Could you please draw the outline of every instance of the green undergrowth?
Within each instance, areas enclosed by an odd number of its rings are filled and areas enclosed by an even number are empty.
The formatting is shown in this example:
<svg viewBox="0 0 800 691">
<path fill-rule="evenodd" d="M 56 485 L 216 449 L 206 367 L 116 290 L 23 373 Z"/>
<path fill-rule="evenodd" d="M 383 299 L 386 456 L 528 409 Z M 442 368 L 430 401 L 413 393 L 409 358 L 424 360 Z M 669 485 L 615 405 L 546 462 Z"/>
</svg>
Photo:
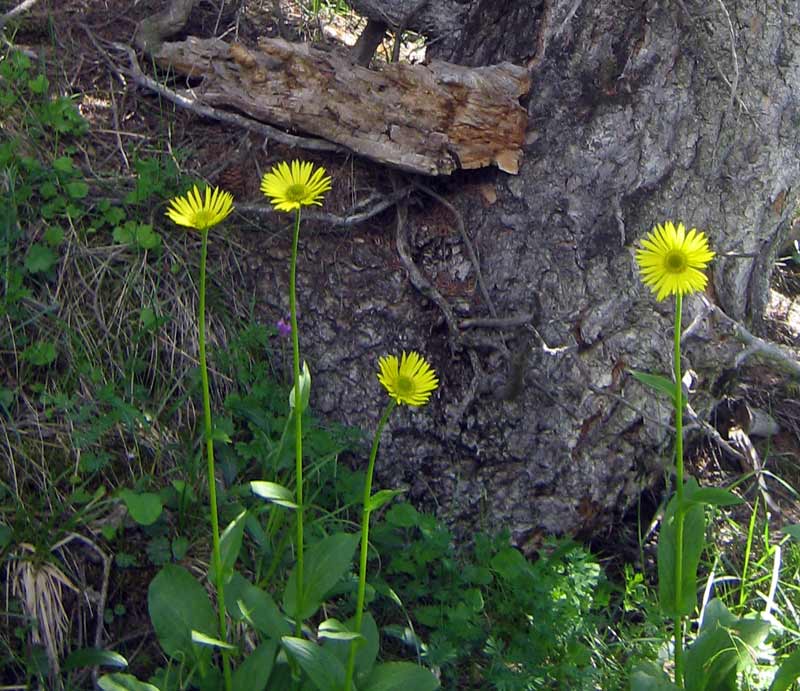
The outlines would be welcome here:
<svg viewBox="0 0 800 691">
<path fill-rule="evenodd" d="M 164 202 L 192 182 L 181 173 L 181 157 L 132 150 L 134 176 L 107 175 L 93 167 L 87 144 L 88 126 L 69 97 L 58 95 L 41 70 L 20 52 L 0 57 L 0 281 L 0 428 L 0 549 L 6 598 L 0 628 L 0 683 L 31 688 L 92 689 L 91 667 L 120 672 L 118 688 L 153 689 L 121 674 L 129 672 L 163 690 L 202 688 L 145 615 L 148 588 L 165 566 L 205 574 L 210 556 L 196 342 L 196 239 L 162 224 Z M 511 546 L 508 532 L 486 530 L 459 544 L 445 523 L 401 500 L 378 514 L 371 532 L 367 597 L 384 660 L 412 660 L 434 672 L 445 690 L 646 689 L 630 681 L 635 666 L 647 659 L 661 671 L 669 657 L 668 625 L 659 607 L 653 567 L 623 565 L 611 577 L 587 547 L 569 540 L 550 540 L 528 558 Z M 221 524 L 239 531 L 235 587 L 263 586 L 274 599 L 289 586 L 294 558 L 291 514 L 252 495 L 247 482 L 267 478 L 284 487 L 293 487 L 294 426 L 290 424 L 282 335 L 235 305 L 250 304 L 246 295 L 232 300 L 227 275 L 236 268 L 235 249 L 217 241 L 209 288 L 212 377 Z M 800 568 L 800 531 L 777 534 L 755 504 L 747 526 L 718 512 L 708 531 L 701 572 L 714 579 L 714 593 L 737 618 L 767 612 L 770 630 L 755 644 L 737 651 L 736 682 L 702 689 L 770 689 L 776 664 L 794 652 L 800 631 L 797 609 Z M 319 540 L 357 526 L 367 450 L 362 432 L 325 424 L 306 411 L 303 427 L 307 485 L 307 534 Z M 325 592 L 325 616 L 346 619 L 354 606 L 356 565 Z M 231 612 L 236 644 L 246 649 L 245 613 Z M 107 635 L 97 638 L 98 606 Z M 691 635 L 703 635 L 694 616 Z M 170 627 L 156 614 L 153 625 Z"/>
</svg>

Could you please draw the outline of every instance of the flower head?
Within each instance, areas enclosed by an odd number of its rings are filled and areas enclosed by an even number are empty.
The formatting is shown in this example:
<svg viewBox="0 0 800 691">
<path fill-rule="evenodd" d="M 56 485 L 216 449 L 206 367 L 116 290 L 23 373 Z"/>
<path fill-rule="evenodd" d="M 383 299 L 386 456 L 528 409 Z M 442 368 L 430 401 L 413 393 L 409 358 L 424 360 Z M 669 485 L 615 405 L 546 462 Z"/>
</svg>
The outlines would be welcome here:
<svg viewBox="0 0 800 691">
<path fill-rule="evenodd" d="M 416 352 L 404 353 L 398 362 L 397 356 L 389 355 L 379 358 L 379 368 L 378 379 L 397 404 L 406 404 L 412 406 L 420 406 L 428 402 L 432 391 L 438 387 L 438 381 L 434 371 L 426 360 Z"/>
<path fill-rule="evenodd" d="M 231 212 L 233 208 L 233 196 L 229 193 L 221 190 L 217 186 L 213 191 L 207 186 L 202 195 L 196 184 L 184 197 L 178 196 L 171 199 L 166 214 L 176 224 L 196 229 L 201 231 L 209 229 L 224 220 Z"/>
<path fill-rule="evenodd" d="M 278 333 L 281 337 L 287 337 L 291 335 L 292 329 L 289 315 L 286 318 L 281 318 L 276 322 L 276 326 Z"/>
<path fill-rule="evenodd" d="M 262 177 L 261 191 L 269 198 L 276 210 L 289 212 L 306 205 L 321 205 L 320 199 L 324 193 L 331 189 L 331 179 L 322 167 L 315 169 L 313 163 L 294 160 L 289 164 L 281 161 Z"/>
<path fill-rule="evenodd" d="M 703 271 L 716 254 L 708 248 L 708 241 L 704 233 L 693 228 L 687 233 L 683 224 L 679 223 L 677 228 L 670 220 L 661 225 L 657 225 L 641 242 L 641 248 L 636 250 L 636 257 L 644 283 L 656 294 L 656 299 L 660 301 L 673 294 L 689 294 L 703 290 L 707 283 L 707 278 Z"/>
</svg>

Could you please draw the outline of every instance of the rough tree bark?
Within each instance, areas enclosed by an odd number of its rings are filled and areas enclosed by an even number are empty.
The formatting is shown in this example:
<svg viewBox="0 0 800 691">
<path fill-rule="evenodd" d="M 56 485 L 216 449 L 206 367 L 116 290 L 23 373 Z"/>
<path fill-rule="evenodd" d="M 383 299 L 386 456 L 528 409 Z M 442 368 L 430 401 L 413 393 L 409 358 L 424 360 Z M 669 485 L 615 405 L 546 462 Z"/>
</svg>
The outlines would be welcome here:
<svg viewBox="0 0 800 691">
<path fill-rule="evenodd" d="M 314 406 L 324 414 L 371 429 L 383 401 L 373 376 L 379 354 L 414 348 L 430 357 L 443 383 L 430 407 L 397 413 L 385 433 L 379 464 L 381 486 L 407 485 L 412 499 L 435 507 L 464 527 L 508 525 L 519 545 L 531 544 L 541 532 L 595 534 L 626 508 L 669 458 L 669 412 L 627 374 L 629 368 L 665 372 L 669 366 L 671 305 L 656 303 L 638 280 L 632 252 L 635 241 L 656 222 L 671 218 L 706 230 L 720 258 L 714 264 L 709 294 L 729 315 L 756 328 L 764 310 L 770 268 L 787 230 L 798 187 L 797 131 L 800 124 L 800 33 L 793 2 L 736 0 L 430 0 L 407 20 L 415 0 L 351 0 L 352 6 L 379 21 L 424 32 L 431 41 L 431 56 L 477 67 L 508 61 L 528 69 L 532 79 L 524 157 L 518 177 L 492 170 L 454 177 L 447 192 L 477 250 L 486 290 L 481 292 L 453 211 L 429 193 L 419 192 L 425 206 L 338 239 L 304 230 L 301 275 L 303 347 L 314 371 Z M 252 268 L 258 271 L 257 296 L 280 314 L 288 247 L 253 241 Z M 689 357 L 706 388 L 727 355 L 716 342 L 691 339 Z M 697 299 L 687 301 L 688 318 L 699 308 Z"/>
</svg>

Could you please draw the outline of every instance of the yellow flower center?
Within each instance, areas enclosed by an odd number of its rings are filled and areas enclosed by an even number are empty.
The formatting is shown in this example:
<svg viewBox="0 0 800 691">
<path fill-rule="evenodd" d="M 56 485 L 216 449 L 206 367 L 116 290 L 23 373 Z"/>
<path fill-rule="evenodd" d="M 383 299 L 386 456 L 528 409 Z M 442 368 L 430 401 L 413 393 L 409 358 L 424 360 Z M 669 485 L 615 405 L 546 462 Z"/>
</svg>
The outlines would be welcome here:
<svg viewBox="0 0 800 691">
<path fill-rule="evenodd" d="M 664 268 L 671 273 L 683 273 L 686 269 L 688 265 L 687 256 L 685 252 L 678 250 L 672 250 L 664 257 Z"/>
<path fill-rule="evenodd" d="M 286 189 L 285 194 L 286 199 L 292 202 L 301 202 L 306 199 L 308 193 L 306 185 L 301 183 L 296 183 L 291 185 Z"/>
<path fill-rule="evenodd" d="M 208 227 L 213 218 L 212 212 L 206 209 L 199 209 L 195 211 L 194 218 L 195 225 L 197 229 L 204 229 Z"/>
<path fill-rule="evenodd" d="M 396 393 L 400 398 L 409 396 L 415 393 L 416 387 L 413 378 L 404 375 L 400 375 L 395 384 Z"/>
</svg>

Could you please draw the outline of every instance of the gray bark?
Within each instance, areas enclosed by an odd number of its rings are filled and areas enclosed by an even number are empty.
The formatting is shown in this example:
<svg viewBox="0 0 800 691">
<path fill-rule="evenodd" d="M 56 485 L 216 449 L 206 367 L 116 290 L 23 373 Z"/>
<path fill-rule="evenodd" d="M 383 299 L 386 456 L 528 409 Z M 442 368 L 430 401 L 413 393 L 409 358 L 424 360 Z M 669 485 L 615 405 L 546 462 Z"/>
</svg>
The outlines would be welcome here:
<svg viewBox="0 0 800 691">
<path fill-rule="evenodd" d="M 394 220 L 335 239 L 303 229 L 301 276 L 302 346 L 314 373 L 313 404 L 322 414 L 372 429 L 385 400 L 374 376 L 378 357 L 388 351 L 419 349 L 433 362 L 442 384 L 429 407 L 396 412 L 385 433 L 378 462 L 379 487 L 409 486 L 411 497 L 465 527 L 508 525 L 519 544 L 528 544 L 543 532 L 593 534 L 610 524 L 668 462 L 670 411 L 630 377 L 628 368 L 667 372 L 670 359 L 671 302 L 657 303 L 639 281 L 633 257 L 634 243 L 656 223 L 669 218 L 706 231 L 720 256 L 713 265 L 709 294 L 731 316 L 756 328 L 764 310 L 770 270 L 797 200 L 797 134 L 800 123 L 800 34 L 794 2 L 675 0 L 504 0 L 430 0 L 408 27 L 427 32 L 434 57 L 474 66 L 510 61 L 529 69 L 533 83 L 523 161 L 518 177 L 492 171 L 457 179 L 448 189 L 477 248 L 482 272 L 498 319 L 529 313 L 530 321 L 520 328 L 486 328 L 468 320 L 492 317 L 450 212 L 427 194 L 405 223 L 410 257 L 453 308 L 459 331 L 456 339 L 435 301 L 421 291 L 397 257 Z M 693 340 L 688 343 L 688 363 L 700 370 L 700 388 L 707 390 L 724 358 L 716 343 Z M 285 293 L 286 271 L 262 272 L 257 294 L 279 314 L 286 308 L 276 297 Z M 401 1 L 355 0 L 350 4 L 391 25 L 404 22 Z M 286 266 L 288 246 L 266 247 L 259 241 L 254 265 Z M 686 324 L 697 308 L 697 300 L 686 301 Z"/>
</svg>

